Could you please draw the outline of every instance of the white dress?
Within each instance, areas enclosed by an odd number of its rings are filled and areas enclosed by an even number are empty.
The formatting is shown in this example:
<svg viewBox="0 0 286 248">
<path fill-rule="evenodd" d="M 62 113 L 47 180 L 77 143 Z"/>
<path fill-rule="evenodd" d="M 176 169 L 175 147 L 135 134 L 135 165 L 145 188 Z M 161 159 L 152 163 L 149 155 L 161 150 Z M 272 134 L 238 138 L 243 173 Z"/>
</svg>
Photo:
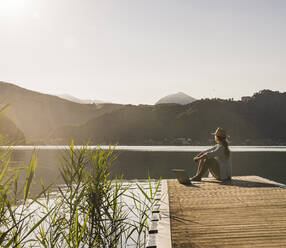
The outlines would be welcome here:
<svg viewBox="0 0 286 248">
<path fill-rule="evenodd" d="M 232 170 L 231 156 L 227 157 L 225 154 L 224 149 L 225 149 L 223 145 L 219 144 L 216 144 L 216 145 L 209 149 L 204 152 L 205 155 L 209 158 L 215 158 L 218 163 L 220 167 L 220 179 L 222 180 L 226 179 L 231 178 Z M 209 172 L 209 178 L 211 174 Z"/>
</svg>

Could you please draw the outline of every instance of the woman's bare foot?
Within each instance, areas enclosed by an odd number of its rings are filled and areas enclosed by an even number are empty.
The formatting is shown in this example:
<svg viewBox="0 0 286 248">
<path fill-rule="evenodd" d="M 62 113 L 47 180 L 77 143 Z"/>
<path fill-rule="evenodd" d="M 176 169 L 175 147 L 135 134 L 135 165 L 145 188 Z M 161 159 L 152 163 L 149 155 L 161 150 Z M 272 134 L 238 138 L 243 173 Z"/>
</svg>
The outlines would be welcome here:
<svg viewBox="0 0 286 248">
<path fill-rule="evenodd" d="M 201 181 L 201 178 L 197 176 L 193 176 L 195 177 L 190 178 L 190 181 Z"/>
</svg>

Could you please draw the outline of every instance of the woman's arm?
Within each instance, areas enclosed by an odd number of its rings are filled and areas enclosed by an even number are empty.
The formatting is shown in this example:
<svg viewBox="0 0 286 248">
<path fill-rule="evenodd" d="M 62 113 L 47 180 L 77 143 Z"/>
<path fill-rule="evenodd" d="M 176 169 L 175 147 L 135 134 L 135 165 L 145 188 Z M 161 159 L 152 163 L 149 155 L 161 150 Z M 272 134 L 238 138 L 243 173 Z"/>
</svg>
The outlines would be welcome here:
<svg viewBox="0 0 286 248">
<path fill-rule="evenodd" d="M 195 156 L 197 156 L 197 157 L 202 155 L 204 152 L 203 150 L 202 152 L 201 152 Z"/>
<path fill-rule="evenodd" d="M 214 146 L 204 151 L 201 152 L 203 153 L 207 153 L 212 151 L 216 149 L 217 147 L 217 145 L 214 145 Z"/>
<path fill-rule="evenodd" d="M 211 158 L 213 158 L 217 156 L 222 152 L 223 152 L 224 149 L 222 145 L 217 145 L 213 150 L 206 153 L 205 152 L 206 157 Z"/>
<path fill-rule="evenodd" d="M 206 150 L 201 152 L 197 155 L 194 157 L 194 161 L 197 161 L 206 157 L 203 155 L 206 155 L 208 153 L 213 151 L 217 149 L 217 145 L 214 146 Z"/>
<path fill-rule="evenodd" d="M 204 153 L 203 153 L 199 156 L 194 157 L 194 161 L 198 161 L 207 157 L 208 156 Z"/>
</svg>

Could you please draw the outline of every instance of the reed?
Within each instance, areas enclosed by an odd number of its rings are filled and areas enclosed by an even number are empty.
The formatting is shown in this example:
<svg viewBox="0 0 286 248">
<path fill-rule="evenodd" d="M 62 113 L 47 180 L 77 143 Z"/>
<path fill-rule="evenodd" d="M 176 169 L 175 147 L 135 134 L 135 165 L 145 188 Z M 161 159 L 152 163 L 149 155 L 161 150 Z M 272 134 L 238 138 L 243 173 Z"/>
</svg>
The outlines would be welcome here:
<svg viewBox="0 0 286 248">
<path fill-rule="evenodd" d="M 23 186 L 23 196 L 20 203 L 13 196 L 17 196 L 17 192 L 12 193 L 12 184 L 17 185 L 18 172 L 7 174 L 9 162 L 7 154 L 0 168 L 0 187 L 1 191 L 0 208 L 0 222 L 1 226 L 0 243 L 1 247 L 43 247 L 47 248 L 58 247 L 106 247 L 110 248 L 123 247 L 145 247 L 152 207 L 159 201 L 156 196 L 160 183 L 160 179 L 155 186 L 149 176 L 149 190 L 143 189 L 140 184 L 136 184 L 136 190 L 131 189 L 131 184 L 125 181 L 123 177 L 112 176 L 111 171 L 113 162 L 117 159 L 118 155 L 114 147 L 104 150 L 99 147 L 93 151 L 84 146 L 76 150 L 72 141 L 68 150 L 63 154 L 60 164 L 60 173 L 65 185 L 58 186 L 56 192 L 50 192 L 51 186 L 46 187 L 42 181 L 42 191 L 35 197 L 30 197 L 30 191 L 37 164 L 37 159 L 34 153 L 29 164 L 26 169 L 26 180 Z M 18 191 L 18 186 L 13 189 Z"/>
</svg>

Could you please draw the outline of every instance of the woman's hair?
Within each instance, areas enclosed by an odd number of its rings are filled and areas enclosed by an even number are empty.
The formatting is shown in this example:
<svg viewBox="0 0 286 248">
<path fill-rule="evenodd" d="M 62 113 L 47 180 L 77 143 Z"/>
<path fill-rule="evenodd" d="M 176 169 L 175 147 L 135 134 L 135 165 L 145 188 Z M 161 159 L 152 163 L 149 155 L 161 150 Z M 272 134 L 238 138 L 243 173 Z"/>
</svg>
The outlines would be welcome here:
<svg viewBox="0 0 286 248">
<path fill-rule="evenodd" d="M 218 136 L 216 137 L 222 142 L 220 143 L 224 146 L 225 150 L 224 151 L 227 158 L 230 156 L 229 144 L 226 138 L 227 137 Z"/>
</svg>

